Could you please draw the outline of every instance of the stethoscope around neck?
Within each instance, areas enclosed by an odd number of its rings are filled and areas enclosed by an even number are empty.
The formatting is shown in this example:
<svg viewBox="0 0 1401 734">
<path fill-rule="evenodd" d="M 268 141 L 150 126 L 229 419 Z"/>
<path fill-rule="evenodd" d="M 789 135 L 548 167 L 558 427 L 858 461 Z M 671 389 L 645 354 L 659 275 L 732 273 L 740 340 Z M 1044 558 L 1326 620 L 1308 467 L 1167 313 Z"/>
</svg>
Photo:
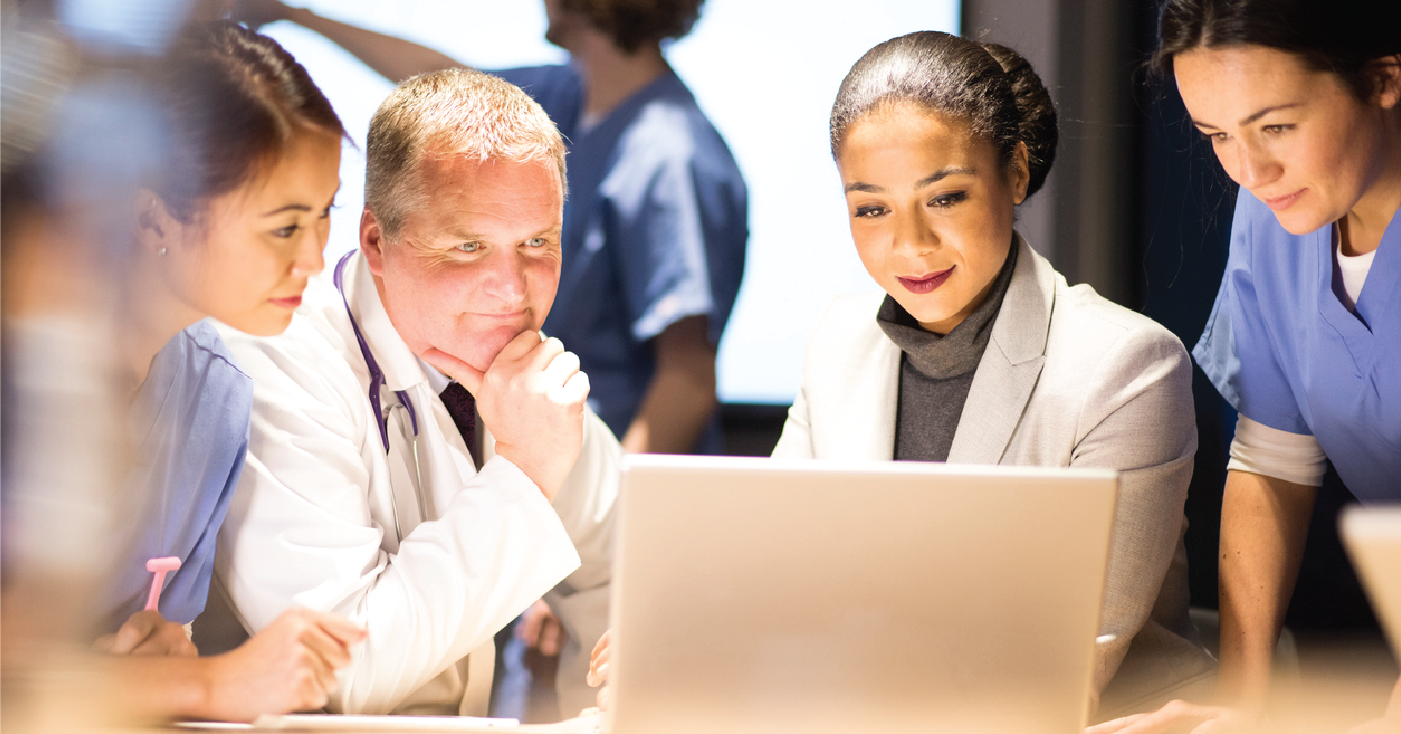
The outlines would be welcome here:
<svg viewBox="0 0 1401 734">
<path fill-rule="evenodd" d="M 377 418 L 379 431 L 385 451 L 388 453 L 390 446 L 386 419 L 382 411 L 380 396 L 381 388 L 386 384 L 386 378 L 373 355 L 350 309 L 343 285 L 345 266 L 357 251 L 353 250 L 342 257 L 334 269 L 333 282 L 340 294 L 362 355 L 366 363 L 370 377 L 370 384 L 368 395 L 374 414 Z M 415 440 L 418 435 L 416 412 L 405 391 L 395 391 L 396 396 L 409 413 Z"/>
<path fill-rule="evenodd" d="M 381 391 L 387 381 L 385 375 L 371 351 L 352 313 L 344 290 L 344 269 L 356 252 L 352 250 L 337 263 L 333 275 L 333 282 L 340 294 L 370 377 L 368 396 L 386 455 L 391 454 L 391 443 L 389 433 L 389 417 L 382 408 Z M 412 439 L 415 449 L 419 432 L 416 411 L 406 391 L 394 391 L 399 403 L 407 412 L 412 430 Z M 390 501 L 393 514 L 396 534 L 401 541 L 404 536 L 400 523 L 395 490 L 391 482 Z M 426 519 L 426 512 L 423 506 L 422 493 L 418 492 L 418 502 L 421 521 Z"/>
</svg>

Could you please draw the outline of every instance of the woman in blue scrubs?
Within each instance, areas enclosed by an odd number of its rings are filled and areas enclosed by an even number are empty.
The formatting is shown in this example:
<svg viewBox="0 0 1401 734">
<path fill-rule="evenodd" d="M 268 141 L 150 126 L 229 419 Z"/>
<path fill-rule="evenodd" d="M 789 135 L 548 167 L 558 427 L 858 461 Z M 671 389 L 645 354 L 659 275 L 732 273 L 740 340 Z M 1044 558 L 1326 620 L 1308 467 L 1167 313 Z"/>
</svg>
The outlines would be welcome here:
<svg viewBox="0 0 1401 734">
<path fill-rule="evenodd" d="M 124 486 L 130 513 L 103 607 L 111 635 L 99 641 L 99 649 L 132 656 L 118 665 L 122 699 L 140 714 L 238 720 L 324 705 L 337 668 L 349 662 L 349 645 L 363 637 L 363 631 L 341 618 L 302 609 L 292 609 L 237 650 L 212 658 L 197 658 L 183 628 L 203 610 L 210 586 L 215 540 L 246 455 L 252 395 L 252 380 L 238 368 L 207 316 L 254 335 L 279 335 L 289 324 L 309 278 L 322 270 L 331 202 L 338 188 L 342 126 L 329 103 L 295 59 L 273 41 L 231 23 L 196 27 L 174 44 L 151 85 L 152 104 L 162 124 L 167 147 L 137 194 L 134 241 L 124 291 L 120 362 L 131 376 L 132 400 L 127 418 L 133 465 Z M 156 611 L 142 611 L 151 581 L 145 561 L 169 555 L 181 559 L 181 568 L 166 578 Z"/>
<path fill-rule="evenodd" d="M 1272 654 L 1296 578 L 1316 493 L 1328 461 L 1352 493 L 1364 503 L 1401 501 L 1401 217 L 1401 4 L 1333 0 L 1168 0 L 1162 16 L 1156 67 L 1173 74 L 1193 123 L 1210 142 L 1226 173 L 1240 185 L 1225 275 L 1213 310 L 1194 357 L 1221 393 L 1240 412 L 1223 499 L 1221 532 L 1221 660 L 1218 698 L 1229 707 L 1205 707 L 1175 702 L 1152 716 L 1113 722 L 1094 731 L 1157 732 L 1196 723 L 1200 733 L 1258 727 L 1268 693 Z M 1389 708 L 1389 731 L 1401 726 L 1400 685 Z"/>
</svg>

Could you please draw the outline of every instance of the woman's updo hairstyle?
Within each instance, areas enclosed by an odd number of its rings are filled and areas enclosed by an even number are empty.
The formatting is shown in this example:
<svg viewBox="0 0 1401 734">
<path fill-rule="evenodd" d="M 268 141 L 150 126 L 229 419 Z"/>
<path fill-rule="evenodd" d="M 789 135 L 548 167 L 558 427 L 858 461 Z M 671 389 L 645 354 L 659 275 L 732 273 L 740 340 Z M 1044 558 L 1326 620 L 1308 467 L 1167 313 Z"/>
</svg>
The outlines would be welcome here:
<svg viewBox="0 0 1401 734">
<path fill-rule="evenodd" d="M 1174 57 L 1199 47 L 1214 48 L 1261 46 L 1293 54 L 1310 69 L 1337 74 L 1359 100 L 1368 100 L 1374 89 L 1365 67 L 1377 58 L 1401 53 L 1401 3 L 1396 0 L 1190 0 L 1165 0 L 1159 20 L 1159 44 L 1151 63 L 1153 70 L 1168 77 L 1172 74 Z"/>
<path fill-rule="evenodd" d="M 1058 141 L 1057 114 L 1048 92 L 1028 62 L 1012 49 L 994 44 L 980 44 L 938 31 L 920 31 L 886 41 L 869 50 L 851 69 L 840 86 L 830 117 L 830 140 L 833 159 L 838 158 L 850 127 L 864 116 L 885 104 L 905 101 L 917 103 L 935 112 L 967 121 L 973 134 L 990 139 L 1004 161 L 1011 162 L 1018 141 L 1026 144 L 1029 153 L 1030 175 L 1027 197 L 1041 188 L 1054 160 Z"/>
<path fill-rule="evenodd" d="M 154 80 L 154 95 L 166 127 L 167 147 L 148 188 L 160 196 L 168 211 L 180 221 L 193 222 L 209 200 L 231 192 L 251 179 L 265 166 L 275 161 L 292 138 L 302 132 L 317 131 L 343 138 L 346 131 L 331 105 L 301 65 L 275 41 L 229 21 L 197 25 L 184 32 L 170 47 Z"/>
</svg>

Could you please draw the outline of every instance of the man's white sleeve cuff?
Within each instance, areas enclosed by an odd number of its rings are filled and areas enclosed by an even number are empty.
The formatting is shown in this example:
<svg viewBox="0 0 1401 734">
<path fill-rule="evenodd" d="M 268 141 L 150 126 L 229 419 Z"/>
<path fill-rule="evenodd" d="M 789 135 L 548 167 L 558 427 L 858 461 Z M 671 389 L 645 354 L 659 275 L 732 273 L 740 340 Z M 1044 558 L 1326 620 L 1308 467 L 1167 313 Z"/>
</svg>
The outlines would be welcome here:
<svg viewBox="0 0 1401 734">
<path fill-rule="evenodd" d="M 1227 468 L 1280 479 L 1305 486 L 1320 486 L 1326 469 L 1326 456 L 1314 436 L 1274 429 L 1240 414 L 1230 449 L 1230 460 Z"/>
</svg>

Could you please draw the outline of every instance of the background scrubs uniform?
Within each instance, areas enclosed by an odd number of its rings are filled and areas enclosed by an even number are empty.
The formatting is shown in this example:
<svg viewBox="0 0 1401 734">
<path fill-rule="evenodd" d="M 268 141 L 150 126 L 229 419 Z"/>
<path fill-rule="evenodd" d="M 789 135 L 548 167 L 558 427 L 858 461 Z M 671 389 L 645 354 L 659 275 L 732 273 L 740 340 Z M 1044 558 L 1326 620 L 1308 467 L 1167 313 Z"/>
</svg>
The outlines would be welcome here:
<svg viewBox="0 0 1401 734">
<path fill-rule="evenodd" d="M 144 608 L 152 577 L 145 567 L 150 557 L 177 556 L 183 561 L 179 570 L 167 576 L 158 609 L 165 619 L 187 625 L 204 610 L 214 563 L 216 538 L 241 473 L 247 451 L 253 392 L 253 380 L 238 367 L 211 322 L 200 321 L 176 335 L 156 356 L 129 412 L 129 429 L 136 451 L 133 470 L 126 484 L 126 496 L 142 503 L 129 518 L 131 535 L 111 578 L 105 627 L 113 632 L 132 614 Z"/>
<path fill-rule="evenodd" d="M 1353 313 L 1336 297 L 1332 224 L 1298 237 L 1287 232 L 1264 204 L 1242 189 L 1235 210 L 1227 268 L 1207 327 L 1192 354 L 1219 391 L 1242 414 L 1273 429 L 1314 436 L 1348 489 L 1362 502 L 1401 501 L 1401 217 L 1394 217 L 1385 231 Z"/>
<path fill-rule="evenodd" d="M 707 316 L 710 341 L 717 345 L 741 284 L 747 236 L 747 190 L 733 156 L 680 79 L 668 70 L 589 127 L 583 122 L 583 82 L 571 65 L 508 69 L 495 73 L 529 93 L 553 119 L 567 142 L 569 190 L 564 210 L 563 265 L 557 296 L 543 330 L 578 355 L 591 384 L 589 404 L 618 437 L 625 433 L 639 409 L 657 366 L 648 342 L 678 320 L 691 316 Z M 718 422 L 714 418 L 696 448 L 719 452 Z"/>
</svg>

